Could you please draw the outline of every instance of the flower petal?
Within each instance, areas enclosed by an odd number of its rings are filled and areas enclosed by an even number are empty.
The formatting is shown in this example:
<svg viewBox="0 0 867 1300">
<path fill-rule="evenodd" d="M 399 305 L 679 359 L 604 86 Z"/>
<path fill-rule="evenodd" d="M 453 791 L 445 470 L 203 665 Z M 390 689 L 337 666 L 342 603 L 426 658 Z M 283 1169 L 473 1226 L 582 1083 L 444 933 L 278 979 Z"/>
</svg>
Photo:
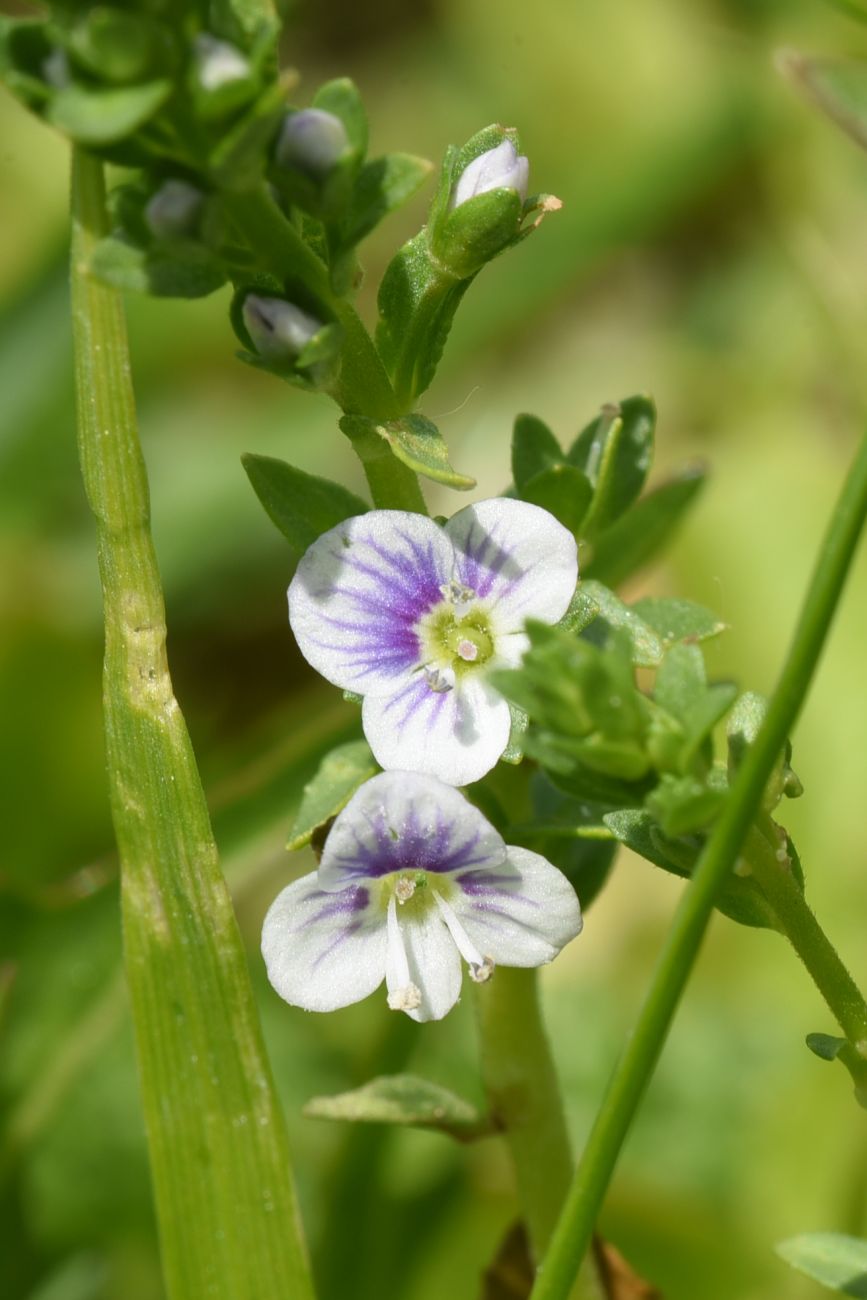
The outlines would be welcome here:
<svg viewBox="0 0 867 1300">
<path fill-rule="evenodd" d="M 468 675 L 447 691 L 434 691 L 423 673 L 405 676 L 397 690 L 390 696 L 365 696 L 362 712 L 364 733 L 378 763 L 385 768 L 396 768 L 430 774 L 451 785 L 464 785 L 478 780 L 493 768 L 508 743 L 512 719 L 506 700 L 480 677 Z"/>
<path fill-rule="evenodd" d="M 335 821 L 328 836 L 319 867 L 319 887 L 330 892 L 395 872 L 418 871 L 441 873 L 493 868 L 505 860 L 506 847 L 500 835 L 470 802 L 456 790 L 428 775 L 403 771 L 386 771 L 370 779 L 357 791 Z"/>
<path fill-rule="evenodd" d="M 269 980 L 279 995 L 291 1004 L 312 1011 L 329 1011 L 363 1000 L 380 985 L 385 973 L 387 939 L 384 912 L 370 907 L 370 893 L 364 886 L 351 886 L 337 893 L 321 891 L 315 871 L 290 884 L 278 895 L 264 919 L 261 945 Z"/>
<path fill-rule="evenodd" d="M 576 893 L 566 877 L 542 856 L 521 847 L 507 846 L 506 863 L 492 871 L 471 869 L 454 877 L 462 892 L 451 895 L 451 904 L 468 934 L 481 953 L 501 966 L 534 967 L 551 961 L 564 946 L 580 932 L 583 923 Z"/>
<path fill-rule="evenodd" d="M 451 578 L 454 568 L 454 552 L 443 531 L 432 519 L 408 512 L 375 510 L 349 519 L 320 536 L 303 556 L 288 591 L 290 623 L 303 656 L 328 680 L 339 687 L 368 695 L 393 691 L 395 677 L 419 664 L 419 643 L 414 627 L 425 612 L 442 600 L 441 586 Z"/>
<path fill-rule="evenodd" d="M 420 914 L 396 920 L 399 937 L 394 936 L 395 922 L 390 936 L 386 961 L 386 981 L 392 1009 L 401 1009 L 418 1022 L 442 1019 L 455 1004 L 459 997 L 462 977 L 460 955 L 450 934 L 438 911 L 432 908 Z M 411 997 L 406 996 L 407 990 L 411 991 Z"/>
<path fill-rule="evenodd" d="M 465 508 L 452 517 L 444 529 L 457 552 L 457 578 L 481 597 L 490 599 L 496 624 L 501 632 L 519 632 L 527 618 L 536 618 L 553 624 L 566 612 L 575 590 L 578 577 L 577 547 L 574 537 L 548 511 L 529 503 L 507 498 L 495 498 Z"/>
</svg>

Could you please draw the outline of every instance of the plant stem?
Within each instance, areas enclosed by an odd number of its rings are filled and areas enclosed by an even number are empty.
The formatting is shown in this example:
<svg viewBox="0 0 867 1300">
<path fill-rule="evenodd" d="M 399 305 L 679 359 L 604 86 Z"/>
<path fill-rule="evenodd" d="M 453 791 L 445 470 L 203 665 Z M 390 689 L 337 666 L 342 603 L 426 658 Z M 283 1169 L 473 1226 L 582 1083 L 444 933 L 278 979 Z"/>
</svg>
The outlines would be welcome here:
<svg viewBox="0 0 867 1300">
<path fill-rule="evenodd" d="M 500 967 L 488 983 L 479 987 L 477 1001 L 483 1079 L 493 1120 L 503 1130 L 515 1168 L 519 1199 L 534 1259 L 543 1259 L 570 1184 L 573 1168 L 570 1142 L 548 1039 L 542 1022 L 535 970 Z M 591 1298 L 600 1294 L 590 1267 L 574 1295 Z"/>
<path fill-rule="evenodd" d="M 236 227 L 259 257 L 262 267 L 285 282 L 299 281 L 317 297 L 339 323 L 343 332 L 340 374 L 335 396 L 344 412 L 381 420 L 395 420 L 402 414 L 384 366 L 370 335 L 349 301 L 333 294 L 324 263 L 315 255 L 263 186 L 257 190 L 223 194 L 223 202 Z M 373 446 L 353 444 L 363 464 L 375 505 L 381 508 L 404 509 L 419 513 L 427 513 L 416 474 L 394 456 L 387 443 L 372 434 Z"/>
<path fill-rule="evenodd" d="M 783 931 L 802 961 L 845 1035 L 856 1048 L 863 1044 L 862 1054 L 867 1057 L 867 1003 L 806 901 L 803 892 L 792 873 L 785 850 L 785 834 L 779 842 L 781 850 L 768 841 L 767 831 L 776 838 L 774 827 L 766 824 L 771 819 L 760 816 L 759 823 L 764 830 L 750 830 L 744 855 L 749 863 L 755 878 L 771 904 Z M 777 857 L 778 850 L 783 852 L 782 860 Z"/>
<path fill-rule="evenodd" d="M 805 699 L 867 515 L 867 436 L 862 442 L 828 527 L 784 668 L 757 738 L 746 755 L 722 811 L 683 896 L 634 1031 L 616 1067 L 574 1179 L 569 1196 L 530 1300 L 563 1300 L 586 1252 L 619 1152 L 661 1052 L 671 1021 L 699 950 L 720 887 L 736 861 L 751 824 L 759 808 L 767 780 Z"/>
<path fill-rule="evenodd" d="M 174 696 L 166 660 L 164 603 L 150 530 L 148 485 L 137 432 L 123 311 L 118 294 L 88 278 L 87 269 L 94 244 L 106 231 L 103 173 L 100 161 L 77 148 L 73 162 L 72 300 L 80 461 L 87 495 L 96 520 L 105 623 L 104 696 L 107 762 L 112 811 L 120 858 L 125 963 L 135 1035 L 167 1294 L 171 1300 L 309 1300 L 313 1293 L 291 1178 L 286 1130 L 263 1046 L 244 953 L 226 886 L 220 873 L 210 821 L 187 730 Z"/>
</svg>

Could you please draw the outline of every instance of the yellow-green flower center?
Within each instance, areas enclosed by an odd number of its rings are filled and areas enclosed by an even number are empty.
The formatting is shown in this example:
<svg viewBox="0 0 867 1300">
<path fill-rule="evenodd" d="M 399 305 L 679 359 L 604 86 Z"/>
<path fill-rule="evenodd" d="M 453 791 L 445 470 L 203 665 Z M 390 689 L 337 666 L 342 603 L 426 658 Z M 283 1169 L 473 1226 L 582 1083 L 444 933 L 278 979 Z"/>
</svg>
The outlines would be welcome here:
<svg viewBox="0 0 867 1300">
<path fill-rule="evenodd" d="M 493 636 L 487 612 L 480 605 L 463 612 L 450 603 L 432 611 L 423 622 L 419 630 L 425 662 L 437 669 L 449 668 L 459 676 L 469 670 L 481 667 L 493 657 L 495 649 Z"/>
</svg>

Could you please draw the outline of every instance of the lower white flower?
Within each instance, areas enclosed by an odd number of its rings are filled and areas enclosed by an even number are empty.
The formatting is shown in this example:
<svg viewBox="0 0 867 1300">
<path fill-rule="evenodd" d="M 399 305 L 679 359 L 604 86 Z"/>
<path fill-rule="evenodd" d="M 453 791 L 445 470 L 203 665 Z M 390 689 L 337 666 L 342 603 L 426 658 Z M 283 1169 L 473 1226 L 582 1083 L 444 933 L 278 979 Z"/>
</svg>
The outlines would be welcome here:
<svg viewBox="0 0 867 1300">
<path fill-rule="evenodd" d="M 318 870 L 292 883 L 277 896 L 264 921 L 261 947 L 271 984 L 285 1001 L 308 1010 L 329 1011 L 361 1001 L 386 981 L 388 1006 L 420 1021 L 441 1019 L 459 999 L 462 957 L 478 983 L 491 977 L 497 964 L 531 968 L 549 962 L 581 929 L 582 921 L 576 893 L 562 873 L 537 853 L 506 844 L 492 825 L 457 790 L 425 774 L 389 771 L 374 777 L 359 789 L 333 823 Z"/>
</svg>

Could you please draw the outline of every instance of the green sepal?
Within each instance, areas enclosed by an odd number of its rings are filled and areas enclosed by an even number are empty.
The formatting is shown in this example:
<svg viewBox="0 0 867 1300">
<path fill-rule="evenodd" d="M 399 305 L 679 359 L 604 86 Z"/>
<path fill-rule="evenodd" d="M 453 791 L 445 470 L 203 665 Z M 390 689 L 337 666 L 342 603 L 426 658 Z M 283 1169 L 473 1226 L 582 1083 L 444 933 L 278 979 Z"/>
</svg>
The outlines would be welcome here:
<svg viewBox="0 0 867 1300">
<path fill-rule="evenodd" d="M 484 265 L 507 248 L 518 232 L 523 214 L 523 202 L 516 190 L 497 188 L 475 196 L 450 211 L 442 223 L 435 243 L 432 236 L 433 252 L 436 260 L 458 279 L 467 279 L 476 275 Z"/>
<path fill-rule="evenodd" d="M 780 60 L 780 67 L 802 92 L 862 148 L 867 149 L 867 62 L 852 59 L 842 60 L 803 56 L 794 52 L 786 52 Z"/>
<path fill-rule="evenodd" d="M 314 777 L 305 785 L 300 806 L 290 831 L 286 847 L 292 852 L 308 844 L 318 830 L 324 826 L 344 808 L 356 790 L 379 770 L 366 741 L 359 739 L 339 745 L 323 759 Z"/>
<path fill-rule="evenodd" d="M 476 1107 L 448 1089 L 417 1076 L 402 1074 L 376 1078 L 359 1088 L 338 1095 L 315 1097 L 304 1106 L 303 1112 L 306 1117 L 344 1121 L 388 1124 L 437 1130 L 462 1141 L 471 1141 L 497 1131 L 494 1124 L 483 1116 Z"/>
<path fill-rule="evenodd" d="M 653 628 L 604 585 L 594 580 L 585 580 L 581 585 L 584 596 L 596 606 L 597 617 L 588 634 L 595 639 L 598 634 L 597 629 L 606 624 L 611 629 L 621 629 L 628 635 L 631 646 L 632 660 L 637 666 L 654 667 L 660 663 L 664 650 L 664 643 Z"/>
<path fill-rule="evenodd" d="M 105 88 L 91 88 L 74 83 L 55 92 L 47 103 L 46 116 L 49 123 L 63 132 L 79 145 L 94 147 L 107 146 L 123 140 L 135 132 L 157 113 L 172 93 L 173 85 L 169 79 L 156 79 L 135 85 Z"/>
<path fill-rule="evenodd" d="M 529 722 L 528 714 L 510 702 L 509 705 L 511 721 L 510 733 L 507 745 L 500 757 L 501 761 L 514 765 L 520 764 L 524 756 L 524 744 Z"/>
<path fill-rule="evenodd" d="M 717 636 L 727 629 L 727 625 L 708 609 L 694 602 L 680 598 L 645 597 L 635 602 L 631 608 L 642 620 L 656 632 L 665 645 L 677 642 L 701 642 Z"/>
<path fill-rule="evenodd" d="M 727 722 L 728 765 L 729 781 L 731 784 L 747 750 L 755 741 L 767 711 L 767 699 L 755 692 L 745 692 L 737 700 Z M 772 812 L 783 797 L 798 798 L 803 792 L 803 786 L 790 764 L 792 749 L 789 741 L 778 758 L 765 789 L 762 806 L 766 812 Z"/>
<path fill-rule="evenodd" d="M 646 798 L 645 805 L 667 838 L 674 838 L 691 834 L 704 829 L 714 821 L 726 798 L 726 789 L 711 786 L 692 776 L 675 776 L 671 774 L 663 774 L 657 786 Z"/>
<path fill-rule="evenodd" d="M 227 276 L 223 262 L 202 244 L 192 240 L 179 240 L 144 248 L 134 244 L 122 236 L 108 236 L 96 245 L 90 265 L 91 273 L 103 282 L 123 291 L 145 293 L 160 297 L 195 298 L 206 296 L 218 289 L 226 282 Z"/>
<path fill-rule="evenodd" d="M 52 40 L 48 24 L 45 20 L 15 19 L 0 14 L 0 76 L 7 87 L 25 106 L 38 113 L 43 113 L 45 104 L 58 90 L 46 80 L 44 69 L 45 62 L 56 52 L 62 52 L 62 47 Z"/>
<path fill-rule="evenodd" d="M 579 582 L 568 607 L 566 612 L 555 626 L 578 634 L 590 624 L 599 612 L 599 607 L 586 589 L 586 584 Z"/>
<path fill-rule="evenodd" d="M 776 1245 L 776 1252 L 790 1265 L 830 1290 L 862 1300 L 867 1296 L 867 1241 L 840 1233 L 818 1232 L 796 1236 Z"/>
<path fill-rule="evenodd" d="M 569 450 L 567 460 L 587 476 L 593 488 L 593 499 L 583 523 L 583 534 L 591 539 L 610 526 L 628 509 L 639 495 L 644 484 L 652 461 L 656 412 L 652 400 L 644 396 L 635 396 L 603 408 L 600 415 L 583 430 Z"/>
<path fill-rule="evenodd" d="M 475 486 L 475 480 L 454 470 L 448 458 L 448 449 L 437 427 L 426 417 L 417 414 L 390 421 L 378 421 L 355 415 L 345 415 L 340 421 L 340 429 L 350 437 L 374 433 L 387 443 L 396 457 L 416 473 L 459 490 L 469 490 Z"/>
<path fill-rule="evenodd" d="M 702 466 L 692 466 L 650 491 L 609 527 L 598 533 L 594 539 L 589 560 L 585 565 L 585 574 L 615 588 L 653 559 L 669 540 L 705 482 L 706 472 Z"/>
<path fill-rule="evenodd" d="M 255 492 L 268 515 L 299 556 L 325 532 L 349 518 L 365 513 L 369 508 L 365 502 L 343 486 L 300 470 L 279 459 L 248 453 L 242 456 L 242 463 Z"/>
<path fill-rule="evenodd" d="M 653 714 L 648 731 L 648 748 L 658 768 L 681 774 L 703 775 L 709 766 L 712 756 L 710 737 L 714 727 L 730 708 L 738 694 L 734 683 L 723 682 L 707 686 L 703 655 L 696 645 L 680 643 L 669 647 L 656 674 L 653 693 L 654 701 L 663 712 Z M 693 772 L 697 764 L 700 771 Z"/>
<path fill-rule="evenodd" d="M 74 21 L 65 37 L 68 52 L 88 73 L 102 81 L 120 84 L 140 82 L 155 74 L 174 72 L 179 62 L 179 54 L 169 29 L 148 14 L 131 12 L 109 5 L 94 5 Z"/>
<path fill-rule="evenodd" d="M 404 153 L 392 153 L 368 162 L 361 169 L 356 179 L 349 212 L 340 234 L 340 246 L 351 249 L 367 236 L 385 217 L 408 201 L 420 188 L 432 173 L 433 165 L 427 160 Z"/>
<path fill-rule="evenodd" d="M 386 269 L 378 291 L 379 320 L 376 331 L 376 345 L 392 380 L 398 400 L 405 409 L 428 387 L 436 371 L 458 306 L 472 279 L 458 280 L 435 263 L 430 254 L 426 230 L 422 230 L 399 250 Z"/>
<path fill-rule="evenodd" d="M 526 484 L 541 473 L 565 463 L 565 456 L 555 435 L 543 421 L 534 415 L 524 413 L 517 416 L 514 422 L 511 449 L 511 465 L 514 482 L 519 495 Z"/>
<path fill-rule="evenodd" d="M 668 839 L 657 825 L 651 813 L 645 809 L 625 808 L 604 815 L 604 822 L 621 843 L 653 864 L 679 877 L 688 878 L 698 858 L 702 844 L 700 837 Z M 732 874 L 725 883 L 717 899 L 716 906 L 721 912 L 740 924 L 756 928 L 778 929 L 776 917 L 760 888 L 749 876 L 741 877 Z"/>
<path fill-rule="evenodd" d="M 319 87 L 312 100 L 312 106 L 327 112 L 340 119 L 346 131 L 350 146 L 357 160 L 362 160 L 366 154 L 368 146 L 368 126 L 366 113 L 358 89 L 350 78 L 345 77 L 332 80 Z"/>
</svg>

